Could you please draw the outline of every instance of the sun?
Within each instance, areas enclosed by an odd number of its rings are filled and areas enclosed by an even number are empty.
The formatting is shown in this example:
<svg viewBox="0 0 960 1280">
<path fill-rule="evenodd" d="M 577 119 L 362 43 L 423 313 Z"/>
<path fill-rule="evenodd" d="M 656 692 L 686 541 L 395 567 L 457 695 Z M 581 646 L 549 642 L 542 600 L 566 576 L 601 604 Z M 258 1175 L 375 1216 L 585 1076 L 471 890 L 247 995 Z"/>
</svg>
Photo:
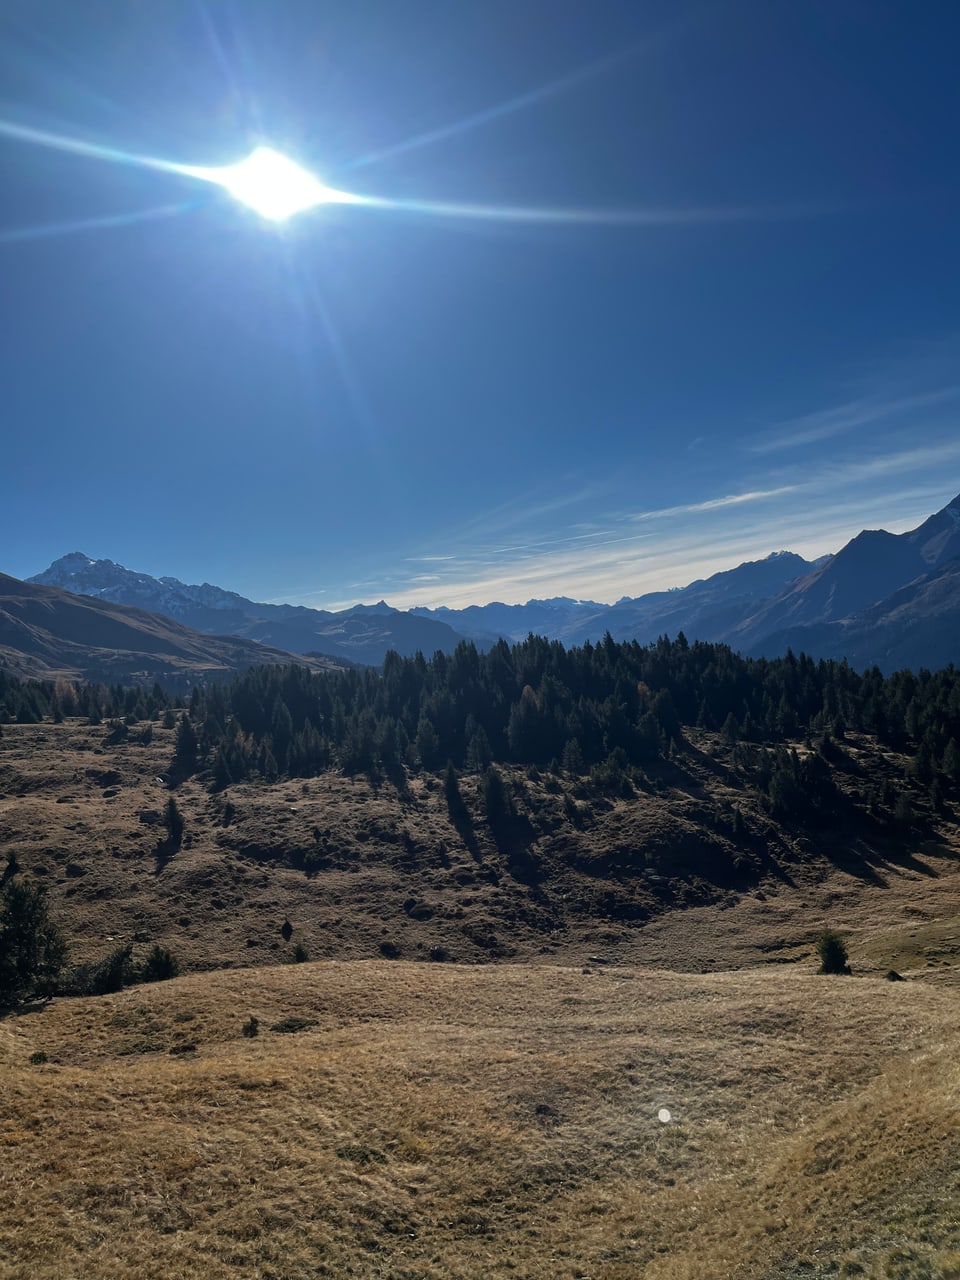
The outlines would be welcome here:
<svg viewBox="0 0 960 1280">
<path fill-rule="evenodd" d="M 338 194 L 318 181 L 313 175 L 283 155 L 266 146 L 259 146 L 241 162 L 215 171 L 215 180 L 237 199 L 267 220 L 281 222 L 308 209 L 337 199 Z"/>
</svg>

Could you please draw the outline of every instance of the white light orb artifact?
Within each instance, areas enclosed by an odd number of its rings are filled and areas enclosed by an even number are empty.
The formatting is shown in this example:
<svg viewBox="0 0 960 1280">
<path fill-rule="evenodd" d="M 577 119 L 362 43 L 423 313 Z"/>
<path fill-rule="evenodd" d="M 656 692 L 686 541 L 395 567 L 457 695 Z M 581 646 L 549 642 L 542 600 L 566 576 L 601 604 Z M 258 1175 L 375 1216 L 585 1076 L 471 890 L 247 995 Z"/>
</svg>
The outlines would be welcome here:
<svg viewBox="0 0 960 1280">
<path fill-rule="evenodd" d="M 272 148 L 259 146 L 242 162 L 217 170 L 209 171 L 211 177 L 241 202 L 267 220 L 281 222 L 316 205 L 337 199 L 337 195 L 304 169 Z"/>
</svg>

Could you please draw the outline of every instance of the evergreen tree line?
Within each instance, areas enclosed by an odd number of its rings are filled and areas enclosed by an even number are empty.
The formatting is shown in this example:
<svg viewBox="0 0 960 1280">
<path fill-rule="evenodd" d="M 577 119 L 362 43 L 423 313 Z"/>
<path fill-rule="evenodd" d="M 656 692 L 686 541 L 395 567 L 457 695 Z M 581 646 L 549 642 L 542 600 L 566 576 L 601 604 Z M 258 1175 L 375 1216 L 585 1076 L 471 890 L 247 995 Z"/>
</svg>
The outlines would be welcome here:
<svg viewBox="0 0 960 1280">
<path fill-rule="evenodd" d="M 71 682 L 64 679 L 49 681 L 24 680 L 0 670 L 0 725 L 7 723 L 33 724 L 48 719 L 61 723 L 66 717 L 83 717 L 89 724 L 98 724 L 106 720 L 122 721 L 128 724 L 156 720 L 165 712 L 183 705 L 183 700 L 175 697 L 155 683 L 152 689 Z"/>
<path fill-rule="evenodd" d="M 682 635 L 646 646 L 611 639 L 573 649 L 533 635 L 513 647 L 502 641 L 485 653 L 465 641 L 450 655 L 404 658 L 390 652 L 382 668 L 314 674 L 299 666 L 254 668 L 227 684 L 195 690 L 177 731 L 176 767 L 183 775 L 205 768 L 217 789 L 249 777 L 311 776 L 328 769 L 400 778 L 406 770 L 440 771 L 447 763 L 481 775 L 491 763 L 510 763 L 613 776 L 632 766 L 642 768 L 684 748 L 684 730 L 691 725 L 721 731 L 731 743 L 776 746 L 807 736 L 842 738 L 847 730 L 868 732 L 889 746 L 910 752 L 918 781 L 929 782 L 941 775 L 960 781 L 960 673 L 954 668 L 884 676 L 876 667 L 860 675 L 845 663 L 788 654 L 779 659 L 744 659 L 722 644 L 689 643 Z M 826 759 L 800 758 L 781 749 L 762 768 L 775 810 L 795 809 L 800 793 L 829 805 Z"/>
</svg>

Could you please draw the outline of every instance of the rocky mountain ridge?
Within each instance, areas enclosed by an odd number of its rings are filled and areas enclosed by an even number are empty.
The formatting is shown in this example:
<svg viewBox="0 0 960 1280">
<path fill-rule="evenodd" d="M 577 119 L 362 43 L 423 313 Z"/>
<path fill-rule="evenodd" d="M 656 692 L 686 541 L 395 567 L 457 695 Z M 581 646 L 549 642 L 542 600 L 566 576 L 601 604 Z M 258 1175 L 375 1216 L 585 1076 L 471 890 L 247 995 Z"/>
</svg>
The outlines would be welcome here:
<svg viewBox="0 0 960 1280">
<path fill-rule="evenodd" d="M 780 551 L 675 589 L 622 598 L 611 605 L 559 596 L 515 605 L 493 602 L 483 606 L 395 609 L 384 601 L 333 612 L 286 604 L 258 603 L 208 583 L 188 585 L 173 577 L 156 578 L 74 551 L 28 581 L 162 614 L 206 634 L 230 635 L 300 654 L 319 653 L 377 666 L 391 648 L 405 656 L 451 651 L 465 638 L 486 649 L 502 638 L 515 643 L 532 632 L 572 645 L 599 641 L 608 631 L 614 639 L 647 642 L 683 631 L 690 640 L 721 641 L 746 654 L 769 657 L 791 647 L 818 657 L 846 657 L 855 665 L 929 667 L 960 657 L 960 575 L 951 568 L 960 558 L 960 496 L 913 530 L 900 534 L 864 529 L 834 555 L 812 562 L 790 551 Z"/>
</svg>

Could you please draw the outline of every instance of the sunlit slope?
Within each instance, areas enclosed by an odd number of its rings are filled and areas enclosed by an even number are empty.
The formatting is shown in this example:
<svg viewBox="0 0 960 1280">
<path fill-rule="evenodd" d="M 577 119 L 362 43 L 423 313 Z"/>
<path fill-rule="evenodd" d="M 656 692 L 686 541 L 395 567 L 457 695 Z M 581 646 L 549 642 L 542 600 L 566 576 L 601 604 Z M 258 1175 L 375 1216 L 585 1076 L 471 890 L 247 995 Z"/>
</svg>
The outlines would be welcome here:
<svg viewBox="0 0 960 1280">
<path fill-rule="evenodd" d="M 695 975 L 613 968 L 472 967 L 331 963 L 198 975 L 97 1000 L 61 1001 L 0 1023 L 0 1276 L 5 1280 L 272 1277 L 589 1277 L 605 1280 L 651 1277 L 948 1276 L 960 1265 L 960 1010 L 953 993 L 917 982 L 823 978 L 794 970 Z M 260 1020 L 256 1038 L 241 1033 L 251 1015 Z"/>
<path fill-rule="evenodd" d="M 694 748 L 681 762 L 670 762 L 632 798 L 609 796 L 585 779 L 504 769 L 523 825 L 520 836 L 539 874 L 498 845 L 484 816 L 476 777 L 464 776 L 460 786 L 474 822 L 464 833 L 452 824 L 440 776 L 411 776 L 403 796 L 393 786 L 329 771 L 316 778 L 244 782 L 218 794 L 193 778 L 171 791 L 164 779 L 174 754 L 176 731 L 157 721 L 134 725 L 120 743 L 114 727 L 71 720 L 61 724 L 6 724 L 0 739 L 0 860 L 13 853 L 25 881 L 46 886 L 51 913 L 68 939 L 71 963 L 100 962 L 118 945 L 131 944 L 138 965 L 157 943 L 173 951 L 183 970 L 280 962 L 301 945 L 311 958 L 477 961 L 535 959 L 570 965 L 598 955 L 611 962 L 683 970 L 745 967 L 764 961 L 805 964 L 824 925 L 846 934 L 854 971 L 924 973 L 946 983 L 959 977 L 957 929 L 915 946 L 910 933 L 960 917 L 960 843 L 955 802 L 926 827 L 911 831 L 860 819 L 854 807 L 848 822 L 807 828 L 774 821 L 718 736 L 691 731 Z M 835 773 L 844 792 L 903 778 L 908 760 L 864 738 L 847 735 L 845 771 Z M 184 846 L 160 869 L 155 858 L 163 811 L 171 793 L 185 822 Z M 731 828 L 734 804 L 743 820 L 739 836 Z"/>
</svg>

